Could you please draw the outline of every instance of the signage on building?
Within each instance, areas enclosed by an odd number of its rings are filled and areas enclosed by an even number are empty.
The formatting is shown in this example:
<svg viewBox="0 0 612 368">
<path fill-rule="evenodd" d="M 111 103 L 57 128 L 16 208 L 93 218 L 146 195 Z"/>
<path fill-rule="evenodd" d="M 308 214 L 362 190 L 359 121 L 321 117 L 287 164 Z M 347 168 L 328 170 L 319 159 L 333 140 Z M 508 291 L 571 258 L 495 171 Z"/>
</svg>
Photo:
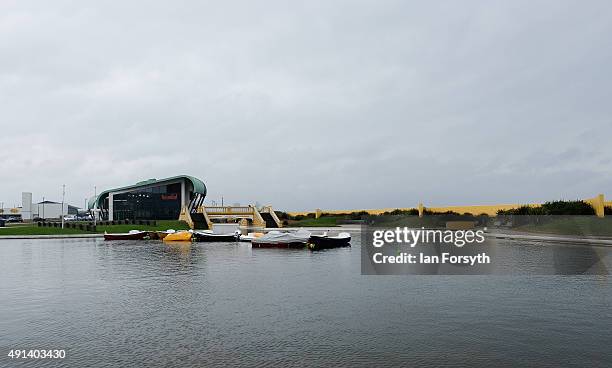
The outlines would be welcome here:
<svg viewBox="0 0 612 368">
<path fill-rule="evenodd" d="M 162 200 L 176 200 L 178 199 L 178 195 L 177 193 L 174 193 L 170 194 L 162 194 L 161 197 Z"/>
</svg>

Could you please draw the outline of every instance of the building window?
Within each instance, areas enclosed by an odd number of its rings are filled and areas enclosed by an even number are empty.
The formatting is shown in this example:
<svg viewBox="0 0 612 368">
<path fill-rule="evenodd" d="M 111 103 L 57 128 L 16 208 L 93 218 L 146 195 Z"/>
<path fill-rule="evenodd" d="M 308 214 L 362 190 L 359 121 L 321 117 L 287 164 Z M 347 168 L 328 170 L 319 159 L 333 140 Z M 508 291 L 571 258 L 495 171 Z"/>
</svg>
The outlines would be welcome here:
<svg viewBox="0 0 612 368">
<path fill-rule="evenodd" d="M 164 185 L 143 189 L 135 190 L 130 192 L 114 195 L 113 208 L 113 218 L 116 220 L 133 219 L 157 219 L 162 220 L 169 219 L 174 220 L 179 217 L 181 208 L 181 183 Z"/>
</svg>

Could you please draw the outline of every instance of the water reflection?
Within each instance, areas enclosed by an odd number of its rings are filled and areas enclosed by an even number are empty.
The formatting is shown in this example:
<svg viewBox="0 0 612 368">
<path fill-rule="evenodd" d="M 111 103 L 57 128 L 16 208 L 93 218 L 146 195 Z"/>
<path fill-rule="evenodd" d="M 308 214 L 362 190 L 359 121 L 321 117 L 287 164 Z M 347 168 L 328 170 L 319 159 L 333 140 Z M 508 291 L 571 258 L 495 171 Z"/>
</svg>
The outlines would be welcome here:
<svg viewBox="0 0 612 368">
<path fill-rule="evenodd" d="M 612 248 L 608 247 L 573 244 L 557 244 L 549 242 L 502 239 L 487 237 L 484 243 L 457 247 L 452 244 L 436 243 L 419 244 L 413 247 L 405 243 L 390 243 L 380 247 L 374 247 L 370 231 L 362 236 L 366 246 L 361 247 L 362 257 L 362 273 L 374 275 L 474 275 L 494 274 L 499 275 L 576 275 L 587 274 L 608 275 L 612 261 Z M 444 254 L 449 258 L 454 256 L 461 257 L 475 257 L 485 253 L 489 258 L 491 263 L 459 264 L 437 262 L 431 263 L 421 262 L 421 257 L 441 260 Z M 417 263 L 402 262 L 404 263 L 381 263 L 383 256 L 391 257 L 410 254 L 415 257 Z"/>
<path fill-rule="evenodd" d="M 555 246 L 557 247 L 551 247 L 553 255 L 555 273 L 561 275 L 586 274 L 609 275 L 608 267 L 605 263 L 606 259 L 609 255 L 610 251 L 608 249 L 597 247 Z"/>
<path fill-rule="evenodd" d="M 68 349 L 68 358 L 59 365 L 103 367 L 122 366 L 172 366 L 191 367 L 236 365 L 249 366 L 483 366 L 498 365 L 571 366 L 610 366 L 612 358 L 610 350 L 612 289 L 607 278 L 586 276 L 362 276 L 360 272 L 360 238 L 354 237 L 353 247 L 318 252 L 271 249 L 252 249 L 245 243 L 193 244 L 165 244 L 159 241 L 123 242 L 46 240 L 42 241 L 1 241 L 0 250 L 0 352 L 14 347 L 33 348 L 44 346 Z M 513 246 L 506 244 L 497 248 L 518 263 L 548 259 L 551 274 L 557 266 L 551 260 L 559 258 L 559 265 L 585 256 L 587 262 L 577 261 L 577 269 L 585 269 L 593 256 L 576 248 L 521 244 Z M 58 367 L 58 361 L 7 362 L 2 354 L 0 366 Z"/>
</svg>

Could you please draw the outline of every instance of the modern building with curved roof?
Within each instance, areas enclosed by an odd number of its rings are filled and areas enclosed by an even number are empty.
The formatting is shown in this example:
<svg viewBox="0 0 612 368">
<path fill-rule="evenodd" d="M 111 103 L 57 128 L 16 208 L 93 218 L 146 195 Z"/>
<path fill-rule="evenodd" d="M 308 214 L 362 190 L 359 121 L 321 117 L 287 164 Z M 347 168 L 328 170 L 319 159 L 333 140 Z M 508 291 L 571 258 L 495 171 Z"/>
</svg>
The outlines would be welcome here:
<svg viewBox="0 0 612 368">
<path fill-rule="evenodd" d="M 90 199 L 87 207 L 91 210 L 98 210 L 101 219 L 112 221 L 114 220 L 133 219 L 159 220 L 170 219 L 174 220 L 178 219 L 182 208 L 186 206 L 188 211 L 192 212 L 202 205 L 207 192 L 205 184 L 201 180 L 191 176 L 183 175 L 160 179 L 151 179 L 139 182 L 135 184 L 117 188 L 105 190 L 95 197 Z"/>
</svg>

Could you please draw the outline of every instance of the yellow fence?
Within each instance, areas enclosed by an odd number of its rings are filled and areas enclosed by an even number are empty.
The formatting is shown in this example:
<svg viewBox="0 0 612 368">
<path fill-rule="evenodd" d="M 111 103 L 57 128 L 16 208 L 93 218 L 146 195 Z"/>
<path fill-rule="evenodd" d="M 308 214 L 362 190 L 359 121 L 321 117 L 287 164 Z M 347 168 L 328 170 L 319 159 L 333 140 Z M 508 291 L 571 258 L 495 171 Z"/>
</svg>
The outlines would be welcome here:
<svg viewBox="0 0 612 368">
<path fill-rule="evenodd" d="M 526 205 L 524 204 L 507 204 L 485 205 L 452 206 L 436 207 L 424 206 L 420 204 L 416 207 L 400 208 L 364 209 L 342 210 L 324 210 L 318 209 L 314 211 L 290 212 L 289 215 L 294 216 L 301 215 L 305 216 L 314 213 L 317 218 L 322 214 L 343 214 L 361 212 L 366 212 L 372 215 L 377 215 L 395 210 L 419 210 L 419 214 L 422 215 L 424 209 L 434 212 L 444 212 L 451 211 L 459 213 L 469 213 L 474 215 L 485 214 L 491 216 L 495 216 L 499 210 L 506 210 L 513 209 Z M 583 200 L 590 204 L 595 209 L 597 217 L 604 217 L 604 207 L 612 207 L 612 202 L 605 201 L 603 193 L 593 198 Z M 535 207 L 541 204 L 526 204 L 529 206 Z"/>
</svg>

